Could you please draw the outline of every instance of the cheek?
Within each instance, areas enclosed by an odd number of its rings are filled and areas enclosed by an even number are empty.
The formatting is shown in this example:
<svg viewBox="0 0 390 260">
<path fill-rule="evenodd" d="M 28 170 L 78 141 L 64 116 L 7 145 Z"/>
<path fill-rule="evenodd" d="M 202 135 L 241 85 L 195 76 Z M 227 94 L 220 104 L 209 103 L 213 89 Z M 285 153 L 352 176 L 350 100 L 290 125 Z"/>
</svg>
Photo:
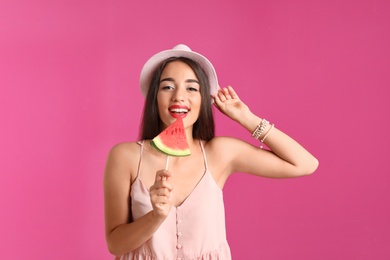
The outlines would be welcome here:
<svg viewBox="0 0 390 260">
<path fill-rule="evenodd" d="M 200 96 L 197 101 L 197 106 L 199 111 L 200 110 L 202 106 L 202 99 Z"/>
<path fill-rule="evenodd" d="M 164 106 L 165 102 L 164 100 L 165 100 L 161 94 L 157 94 L 157 100 L 156 98 L 157 105 L 159 109 L 163 106 Z"/>
<path fill-rule="evenodd" d="M 157 110 L 160 117 L 161 119 L 163 109 L 163 105 L 157 98 Z"/>
<path fill-rule="evenodd" d="M 192 107 L 192 112 L 194 112 L 193 114 L 198 118 L 200 114 L 201 107 L 201 103 L 199 101 L 199 103 Z"/>
</svg>

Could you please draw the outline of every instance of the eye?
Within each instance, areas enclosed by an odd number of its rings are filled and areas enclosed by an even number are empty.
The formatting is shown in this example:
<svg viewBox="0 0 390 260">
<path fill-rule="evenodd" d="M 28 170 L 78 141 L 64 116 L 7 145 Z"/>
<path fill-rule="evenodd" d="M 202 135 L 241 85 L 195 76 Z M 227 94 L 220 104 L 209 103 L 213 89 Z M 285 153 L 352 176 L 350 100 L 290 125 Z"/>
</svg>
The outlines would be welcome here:
<svg viewBox="0 0 390 260">
<path fill-rule="evenodd" d="M 198 88 L 194 87 L 189 87 L 186 89 L 192 92 L 196 92 L 199 91 Z"/>
<path fill-rule="evenodd" d="M 165 90 L 171 90 L 175 87 L 168 85 L 164 85 L 160 87 L 162 88 L 160 89 Z"/>
</svg>

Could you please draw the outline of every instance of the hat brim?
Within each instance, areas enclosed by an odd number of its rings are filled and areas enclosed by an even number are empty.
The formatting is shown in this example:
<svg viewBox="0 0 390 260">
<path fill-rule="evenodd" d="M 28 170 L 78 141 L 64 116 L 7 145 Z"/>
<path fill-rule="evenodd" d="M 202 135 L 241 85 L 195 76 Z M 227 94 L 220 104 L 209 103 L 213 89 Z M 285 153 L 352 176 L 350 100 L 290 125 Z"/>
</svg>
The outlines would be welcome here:
<svg viewBox="0 0 390 260">
<path fill-rule="evenodd" d="M 183 57 L 188 58 L 198 63 L 204 71 L 208 79 L 210 87 L 210 94 L 216 94 L 218 90 L 218 81 L 216 73 L 214 68 L 211 62 L 207 58 L 200 54 L 192 51 L 185 45 L 179 45 L 174 48 L 170 50 L 161 51 L 150 58 L 144 65 L 141 71 L 140 78 L 140 87 L 142 95 L 146 97 L 150 86 L 150 82 L 154 72 L 161 64 L 165 60 L 171 57 Z M 189 49 L 174 49 L 179 46 L 184 46 Z M 178 48 L 184 48 L 180 47 Z"/>
</svg>

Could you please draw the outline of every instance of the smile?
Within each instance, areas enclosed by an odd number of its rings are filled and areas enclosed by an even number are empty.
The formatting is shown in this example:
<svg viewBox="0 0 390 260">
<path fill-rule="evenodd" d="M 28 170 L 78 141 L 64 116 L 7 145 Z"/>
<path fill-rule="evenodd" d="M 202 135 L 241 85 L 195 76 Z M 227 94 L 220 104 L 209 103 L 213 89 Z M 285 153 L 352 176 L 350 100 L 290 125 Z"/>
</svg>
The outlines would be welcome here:
<svg viewBox="0 0 390 260">
<path fill-rule="evenodd" d="M 190 110 L 188 107 L 175 105 L 169 108 L 169 111 L 172 116 L 176 118 L 184 118 Z"/>
<path fill-rule="evenodd" d="M 175 109 L 170 109 L 171 112 L 176 113 L 188 113 L 189 110 L 188 109 L 180 108 L 173 108 Z"/>
</svg>

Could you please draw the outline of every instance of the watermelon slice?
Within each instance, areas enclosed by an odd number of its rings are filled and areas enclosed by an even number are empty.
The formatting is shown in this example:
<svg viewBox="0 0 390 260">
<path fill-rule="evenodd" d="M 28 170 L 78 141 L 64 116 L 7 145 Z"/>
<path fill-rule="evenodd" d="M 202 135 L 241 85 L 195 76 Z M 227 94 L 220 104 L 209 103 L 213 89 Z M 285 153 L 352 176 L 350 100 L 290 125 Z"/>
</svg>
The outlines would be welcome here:
<svg viewBox="0 0 390 260">
<path fill-rule="evenodd" d="M 177 120 L 163 131 L 151 141 L 151 145 L 159 151 L 168 155 L 175 156 L 188 156 L 191 154 L 185 133 L 184 126 L 182 118 L 177 118 Z"/>
</svg>

